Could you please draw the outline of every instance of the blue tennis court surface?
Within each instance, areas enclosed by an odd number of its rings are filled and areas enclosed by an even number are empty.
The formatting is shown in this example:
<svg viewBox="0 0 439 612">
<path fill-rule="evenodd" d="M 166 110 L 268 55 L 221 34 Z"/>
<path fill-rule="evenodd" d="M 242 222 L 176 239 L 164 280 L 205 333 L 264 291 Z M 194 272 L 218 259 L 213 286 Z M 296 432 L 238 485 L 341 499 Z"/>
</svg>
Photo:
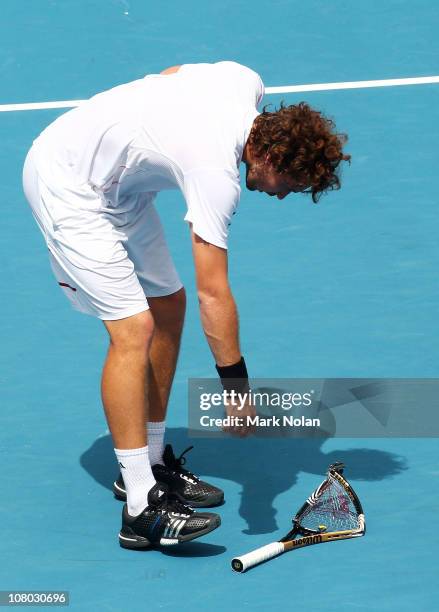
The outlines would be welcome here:
<svg viewBox="0 0 439 612">
<path fill-rule="evenodd" d="M 50 272 L 45 248 L 21 189 L 21 166 L 32 141 L 62 110 L 0 112 L 2 152 L 2 319 L 0 452 L 2 457 L 1 550 L 0 590 L 68 590 L 74 610 L 182 610 L 289 609 L 325 612 L 334 610 L 429 611 L 438 610 L 437 561 L 438 439 L 333 439 L 325 441 L 251 438 L 244 440 L 196 440 L 189 457 L 191 469 L 224 489 L 227 503 L 218 509 L 223 525 L 202 540 L 170 550 L 133 552 L 118 547 L 121 507 L 110 491 L 117 467 L 100 400 L 99 382 L 108 339 L 102 323 L 72 311 Z M 264 103 L 307 101 L 335 119 L 339 130 L 348 133 L 352 166 L 344 168 L 341 191 L 327 195 L 316 207 L 304 196 L 292 196 L 281 202 L 244 190 L 230 239 L 231 284 L 239 307 L 243 350 L 252 377 L 438 377 L 439 342 L 437 323 L 439 251 L 438 244 L 437 162 L 439 85 L 428 85 L 268 95 Z M 256 69 L 268 86 L 437 75 L 439 10 L 436 1 L 334 2 L 296 2 L 146 3 L 141 0 L 4 0 L 0 28 L 1 104 L 84 99 L 96 92 L 176 64 L 233 59 Z M 365 538 L 295 551 L 240 576 L 231 572 L 230 558 L 284 536 L 297 509 L 321 480 L 328 465 L 339 458 L 347 464 L 346 474 L 364 505 L 368 531 Z M 177 191 L 159 196 L 158 207 L 175 261 L 188 293 L 188 314 L 170 406 L 167 438 L 179 452 L 191 444 L 187 436 L 187 378 L 215 376 L 214 364 L 200 327 L 183 200 Z"/>
</svg>

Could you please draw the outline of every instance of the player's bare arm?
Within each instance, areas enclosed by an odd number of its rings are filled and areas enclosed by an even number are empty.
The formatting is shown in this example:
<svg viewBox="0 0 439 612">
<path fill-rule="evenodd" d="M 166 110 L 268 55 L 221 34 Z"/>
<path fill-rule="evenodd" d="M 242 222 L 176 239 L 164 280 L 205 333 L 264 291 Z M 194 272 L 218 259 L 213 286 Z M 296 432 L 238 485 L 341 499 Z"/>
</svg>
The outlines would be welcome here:
<svg viewBox="0 0 439 612">
<path fill-rule="evenodd" d="M 237 308 L 228 281 L 228 263 L 227 250 L 218 247 L 205 241 L 195 233 L 191 227 L 192 248 L 195 266 L 197 288 L 202 325 L 208 342 L 217 364 L 221 366 L 231 365 L 239 361 L 241 357 L 239 342 L 239 332 Z"/>
<path fill-rule="evenodd" d="M 216 361 L 217 365 L 228 370 L 230 365 L 236 373 L 236 378 L 244 378 L 247 374 L 239 373 L 241 357 L 239 342 L 239 325 L 237 308 L 228 281 L 228 263 L 227 250 L 215 246 L 205 241 L 194 232 L 191 225 L 192 245 L 195 265 L 197 288 L 202 324 L 208 342 Z M 248 425 L 247 416 L 254 416 L 255 412 L 254 407 L 248 404 L 238 409 L 238 405 L 228 402 L 225 407 L 227 415 L 241 418 L 240 423 L 224 429 L 235 436 L 245 437 L 254 431 L 253 427 Z M 235 389 L 240 392 L 246 389 Z"/>
</svg>

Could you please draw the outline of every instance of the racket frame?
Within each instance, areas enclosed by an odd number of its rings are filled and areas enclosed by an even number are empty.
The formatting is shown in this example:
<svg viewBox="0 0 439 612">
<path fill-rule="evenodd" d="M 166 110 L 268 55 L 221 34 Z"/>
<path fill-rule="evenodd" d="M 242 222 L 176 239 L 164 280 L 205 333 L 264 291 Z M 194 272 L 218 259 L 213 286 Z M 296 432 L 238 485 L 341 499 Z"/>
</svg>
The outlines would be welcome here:
<svg viewBox="0 0 439 612">
<path fill-rule="evenodd" d="M 231 560 L 232 569 L 238 573 L 242 573 L 258 564 L 280 555 L 288 551 L 307 546 L 363 536 L 366 531 L 365 517 L 361 503 L 353 488 L 342 475 L 344 466 L 342 463 L 338 462 L 329 466 L 327 477 L 313 492 L 299 510 L 293 520 L 293 528 L 280 540 L 264 546 L 244 555 Z M 300 517 L 316 503 L 321 493 L 330 483 L 330 478 L 334 478 L 343 488 L 351 500 L 358 515 L 358 527 L 354 529 L 342 530 L 327 532 L 305 528 L 300 525 Z M 297 538 L 298 534 L 302 537 Z"/>
</svg>

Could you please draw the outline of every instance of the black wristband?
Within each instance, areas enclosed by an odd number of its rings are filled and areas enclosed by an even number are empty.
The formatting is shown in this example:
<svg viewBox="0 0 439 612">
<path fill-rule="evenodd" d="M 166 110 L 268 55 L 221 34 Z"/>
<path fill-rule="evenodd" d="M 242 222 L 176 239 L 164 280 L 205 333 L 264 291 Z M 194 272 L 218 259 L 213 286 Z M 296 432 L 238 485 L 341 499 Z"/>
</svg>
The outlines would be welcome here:
<svg viewBox="0 0 439 612">
<path fill-rule="evenodd" d="M 236 363 L 229 366 L 216 366 L 217 371 L 224 389 L 229 392 L 229 391 L 234 390 L 238 393 L 248 391 L 249 387 L 247 367 L 244 359 L 243 357 Z"/>
</svg>

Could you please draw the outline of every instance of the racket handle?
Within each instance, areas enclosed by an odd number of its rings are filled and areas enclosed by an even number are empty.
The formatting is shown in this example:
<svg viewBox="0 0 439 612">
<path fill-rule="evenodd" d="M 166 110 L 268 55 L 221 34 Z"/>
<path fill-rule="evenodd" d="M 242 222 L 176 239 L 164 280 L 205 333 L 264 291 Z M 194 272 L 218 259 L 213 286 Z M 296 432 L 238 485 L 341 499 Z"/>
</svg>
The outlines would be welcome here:
<svg viewBox="0 0 439 612">
<path fill-rule="evenodd" d="M 277 556 L 284 552 L 284 546 L 282 542 L 274 542 L 269 544 L 236 558 L 232 559 L 231 564 L 233 570 L 241 573 L 254 566 L 267 560 Z"/>
</svg>

